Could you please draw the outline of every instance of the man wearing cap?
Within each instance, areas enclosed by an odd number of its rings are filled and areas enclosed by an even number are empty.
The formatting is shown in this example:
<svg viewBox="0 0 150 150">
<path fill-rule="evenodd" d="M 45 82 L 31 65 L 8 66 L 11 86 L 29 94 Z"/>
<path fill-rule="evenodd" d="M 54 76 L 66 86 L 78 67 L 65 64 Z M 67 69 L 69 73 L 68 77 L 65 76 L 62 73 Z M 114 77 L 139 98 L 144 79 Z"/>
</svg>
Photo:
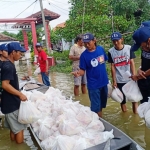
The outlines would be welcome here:
<svg viewBox="0 0 150 150">
<path fill-rule="evenodd" d="M 84 47 L 82 39 L 82 35 L 78 35 L 75 39 L 75 44 L 71 47 L 69 55 L 69 59 L 73 61 L 73 71 L 75 71 L 79 70 L 79 65 L 80 55 L 85 51 L 85 47 Z M 75 96 L 79 96 L 79 87 L 81 84 L 81 90 L 84 95 L 86 92 L 86 85 L 87 81 L 86 78 L 86 74 L 82 75 L 84 76 L 76 77 L 74 77 L 74 94 Z"/>
<path fill-rule="evenodd" d="M 79 76 L 83 76 L 86 70 L 87 84 L 88 92 L 91 104 L 91 110 L 99 115 L 99 117 L 102 117 L 102 109 L 106 107 L 107 101 L 108 87 L 107 89 L 108 79 L 105 62 L 107 61 L 107 57 L 103 47 L 99 46 L 96 45 L 96 41 L 94 36 L 90 33 L 87 33 L 83 35 L 83 41 L 86 48 L 86 50 L 81 54 L 80 59 L 80 66 L 79 64 L 80 70 L 72 73 L 73 75 L 77 77 Z"/>
<path fill-rule="evenodd" d="M 3 87 L 1 102 L 1 110 L 4 115 L 5 113 L 5 119 L 4 126 L 10 129 L 10 137 L 12 141 L 16 141 L 18 144 L 23 142 L 23 131 L 26 127 L 27 126 L 18 122 L 18 116 L 20 104 L 21 101 L 26 101 L 27 99 L 27 97 L 19 91 L 19 87 L 18 78 L 14 62 L 19 60 L 21 57 L 23 52 L 25 52 L 25 51 L 20 45 L 18 42 L 12 42 L 7 45 L 8 51 L 8 61 L 3 62 L 2 69 L 2 73 L 1 77 L 2 83 L 2 89 Z"/>
<path fill-rule="evenodd" d="M 0 106 L 1 108 L 1 100 L 2 88 L 1 75 L 1 70 L 3 62 L 7 60 L 8 54 L 8 49 L 6 45 L 8 44 L 3 44 L 1 45 L 0 46 Z M 0 109 L 0 110 L 1 110 L 2 109 Z"/>
<path fill-rule="evenodd" d="M 129 77 L 129 79 L 125 79 L 123 75 L 124 75 L 126 71 L 130 72 L 133 75 L 135 75 L 135 70 L 134 59 L 135 57 L 134 52 L 130 51 L 131 47 L 132 46 L 123 44 L 123 40 L 122 35 L 118 32 L 113 32 L 111 36 L 112 44 L 113 42 L 114 47 L 111 48 L 108 53 L 108 62 L 111 63 L 111 71 L 113 82 L 113 87 L 119 88 L 119 90 L 123 93 L 123 100 L 121 104 L 121 108 L 123 112 L 125 112 L 127 111 L 126 104 L 126 98 L 123 92 L 122 92 L 122 88 L 127 82 L 131 80 Z M 132 108 L 134 113 L 138 113 L 137 112 L 138 103 L 133 102 L 132 104 Z"/>
<path fill-rule="evenodd" d="M 46 52 L 42 49 L 42 47 L 41 43 L 37 43 L 36 46 L 36 48 L 38 52 L 38 56 L 41 72 L 42 80 L 45 85 L 50 86 L 49 75 L 49 68 L 48 63 L 47 56 Z"/>
<path fill-rule="evenodd" d="M 138 74 L 130 77 L 134 80 L 138 80 L 138 85 L 140 89 L 141 93 L 143 97 L 143 100 L 142 98 L 141 103 L 148 102 L 148 97 L 150 97 L 150 28 L 148 27 L 142 27 L 140 28 L 134 32 L 133 36 L 132 36 L 135 43 L 132 47 L 131 50 L 134 51 L 138 50 L 141 46 L 142 51 L 141 58 L 141 66 L 139 70 L 138 69 Z"/>
</svg>

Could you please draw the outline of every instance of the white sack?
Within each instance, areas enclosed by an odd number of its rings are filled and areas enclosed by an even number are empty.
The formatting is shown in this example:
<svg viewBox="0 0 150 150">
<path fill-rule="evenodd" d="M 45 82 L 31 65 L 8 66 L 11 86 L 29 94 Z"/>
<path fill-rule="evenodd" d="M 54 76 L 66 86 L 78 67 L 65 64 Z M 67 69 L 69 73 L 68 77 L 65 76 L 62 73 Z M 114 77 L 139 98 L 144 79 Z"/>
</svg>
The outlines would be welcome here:
<svg viewBox="0 0 150 150">
<path fill-rule="evenodd" d="M 123 100 L 123 95 L 121 91 L 117 88 L 114 88 L 112 92 L 111 97 L 114 101 L 121 103 Z"/>
<path fill-rule="evenodd" d="M 26 102 L 21 101 L 20 107 L 19 110 L 18 121 L 23 124 L 30 124 L 35 122 L 42 117 L 42 116 L 41 112 L 37 109 L 31 101 L 24 101 Z"/>
<path fill-rule="evenodd" d="M 69 135 L 67 136 L 71 135 L 75 135 L 83 131 L 81 130 L 84 128 L 80 127 L 80 125 L 78 121 L 74 119 L 71 120 L 68 120 L 64 121 L 59 124 L 59 132 L 63 135 Z"/>
<path fill-rule="evenodd" d="M 55 143 L 56 142 L 56 138 L 52 136 L 49 137 L 41 142 L 41 146 L 46 150 L 51 150 L 51 149 Z"/>
<path fill-rule="evenodd" d="M 100 120 L 93 120 L 87 127 L 86 129 L 89 130 L 94 130 L 103 132 L 105 128 L 103 124 Z"/>
<path fill-rule="evenodd" d="M 77 116 L 76 117 L 77 120 L 81 123 L 82 123 L 83 126 L 85 126 L 89 125 L 92 121 L 93 116 L 93 112 L 91 111 L 89 107 L 82 107 L 79 112 Z"/>
<path fill-rule="evenodd" d="M 74 147 L 76 142 L 76 139 L 70 136 L 62 135 L 59 136 L 55 139 L 57 139 L 57 143 L 56 141 L 55 143 L 51 149 L 52 150 L 73 150 Z"/>
<path fill-rule="evenodd" d="M 138 102 L 144 98 L 142 96 L 140 90 L 137 84 L 138 83 L 132 80 L 130 81 L 123 86 L 122 89 L 122 90 L 124 94 L 128 100 L 128 101 L 133 102 Z"/>
<path fill-rule="evenodd" d="M 149 128 L 150 128 L 150 110 L 148 110 L 145 115 L 146 126 Z"/>
<path fill-rule="evenodd" d="M 140 118 L 144 118 L 145 116 L 145 115 L 150 108 L 150 100 L 147 102 L 145 102 L 139 105 L 137 109 L 138 114 Z"/>
<path fill-rule="evenodd" d="M 32 102 L 36 102 L 38 100 L 45 100 L 46 99 L 46 95 L 43 94 L 43 93 L 36 90 L 33 90 L 32 95 L 31 93 L 30 99 Z"/>
<path fill-rule="evenodd" d="M 87 142 L 85 138 L 81 138 L 81 137 L 77 139 L 74 147 L 72 150 L 83 150 L 89 147 L 87 147 Z"/>
<path fill-rule="evenodd" d="M 40 67 L 39 67 L 34 71 L 34 75 L 36 75 L 36 76 L 41 73 Z"/>
</svg>

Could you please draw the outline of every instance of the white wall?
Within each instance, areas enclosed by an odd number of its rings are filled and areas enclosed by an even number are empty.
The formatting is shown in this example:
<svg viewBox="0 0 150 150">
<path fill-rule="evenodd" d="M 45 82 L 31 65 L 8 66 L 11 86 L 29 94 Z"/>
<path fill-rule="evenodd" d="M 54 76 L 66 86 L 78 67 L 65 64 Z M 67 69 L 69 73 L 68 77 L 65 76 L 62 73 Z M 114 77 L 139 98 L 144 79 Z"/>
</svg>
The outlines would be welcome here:
<svg viewBox="0 0 150 150">
<path fill-rule="evenodd" d="M 69 50 L 72 45 L 72 42 L 66 42 L 62 37 L 62 49 L 65 50 Z"/>
</svg>

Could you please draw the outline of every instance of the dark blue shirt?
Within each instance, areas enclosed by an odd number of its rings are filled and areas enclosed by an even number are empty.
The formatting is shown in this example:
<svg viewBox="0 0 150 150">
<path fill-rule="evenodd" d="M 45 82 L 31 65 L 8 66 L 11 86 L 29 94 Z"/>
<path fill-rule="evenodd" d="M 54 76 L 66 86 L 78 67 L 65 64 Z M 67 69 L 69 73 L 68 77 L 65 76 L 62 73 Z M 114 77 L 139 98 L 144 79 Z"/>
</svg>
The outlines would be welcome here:
<svg viewBox="0 0 150 150">
<path fill-rule="evenodd" d="M 7 91 L 3 90 L 2 92 L 1 103 L 1 107 L 2 113 L 7 114 L 15 111 L 19 109 L 20 105 L 20 101 L 19 97 L 9 93 Z M 1 76 L 1 80 L 4 81 L 4 80 L 8 80 L 10 81 L 10 85 L 14 88 L 19 91 L 19 86 L 17 73 L 15 67 L 15 66 L 12 62 L 8 61 L 4 61 L 6 62 L 3 62 L 2 68 L 1 72 L 2 72 Z"/>
<path fill-rule="evenodd" d="M 108 59 L 103 47 L 99 46 L 96 46 L 96 50 L 91 52 L 86 49 L 81 55 L 80 58 L 80 69 L 86 71 L 87 79 L 87 85 L 88 89 L 92 89 L 93 90 L 99 88 L 100 88 L 107 85 L 108 83 L 108 78 L 106 69 L 106 65 L 105 63 Z"/>
</svg>

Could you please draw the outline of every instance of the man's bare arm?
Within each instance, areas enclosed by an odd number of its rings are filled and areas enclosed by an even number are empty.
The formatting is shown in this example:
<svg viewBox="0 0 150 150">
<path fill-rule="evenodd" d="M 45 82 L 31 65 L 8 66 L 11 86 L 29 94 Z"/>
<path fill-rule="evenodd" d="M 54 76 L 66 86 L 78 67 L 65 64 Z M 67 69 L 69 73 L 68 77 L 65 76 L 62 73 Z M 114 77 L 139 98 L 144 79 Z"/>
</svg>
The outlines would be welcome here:
<svg viewBox="0 0 150 150">
<path fill-rule="evenodd" d="M 11 82 L 9 80 L 6 80 L 2 81 L 2 88 L 9 93 L 13 95 L 15 95 L 19 97 L 21 101 L 26 101 L 27 99 L 27 97 L 19 91 L 17 90 L 9 84 Z"/>
<path fill-rule="evenodd" d="M 69 59 L 73 61 L 76 61 L 80 59 L 80 56 L 77 56 L 69 55 Z"/>
</svg>

